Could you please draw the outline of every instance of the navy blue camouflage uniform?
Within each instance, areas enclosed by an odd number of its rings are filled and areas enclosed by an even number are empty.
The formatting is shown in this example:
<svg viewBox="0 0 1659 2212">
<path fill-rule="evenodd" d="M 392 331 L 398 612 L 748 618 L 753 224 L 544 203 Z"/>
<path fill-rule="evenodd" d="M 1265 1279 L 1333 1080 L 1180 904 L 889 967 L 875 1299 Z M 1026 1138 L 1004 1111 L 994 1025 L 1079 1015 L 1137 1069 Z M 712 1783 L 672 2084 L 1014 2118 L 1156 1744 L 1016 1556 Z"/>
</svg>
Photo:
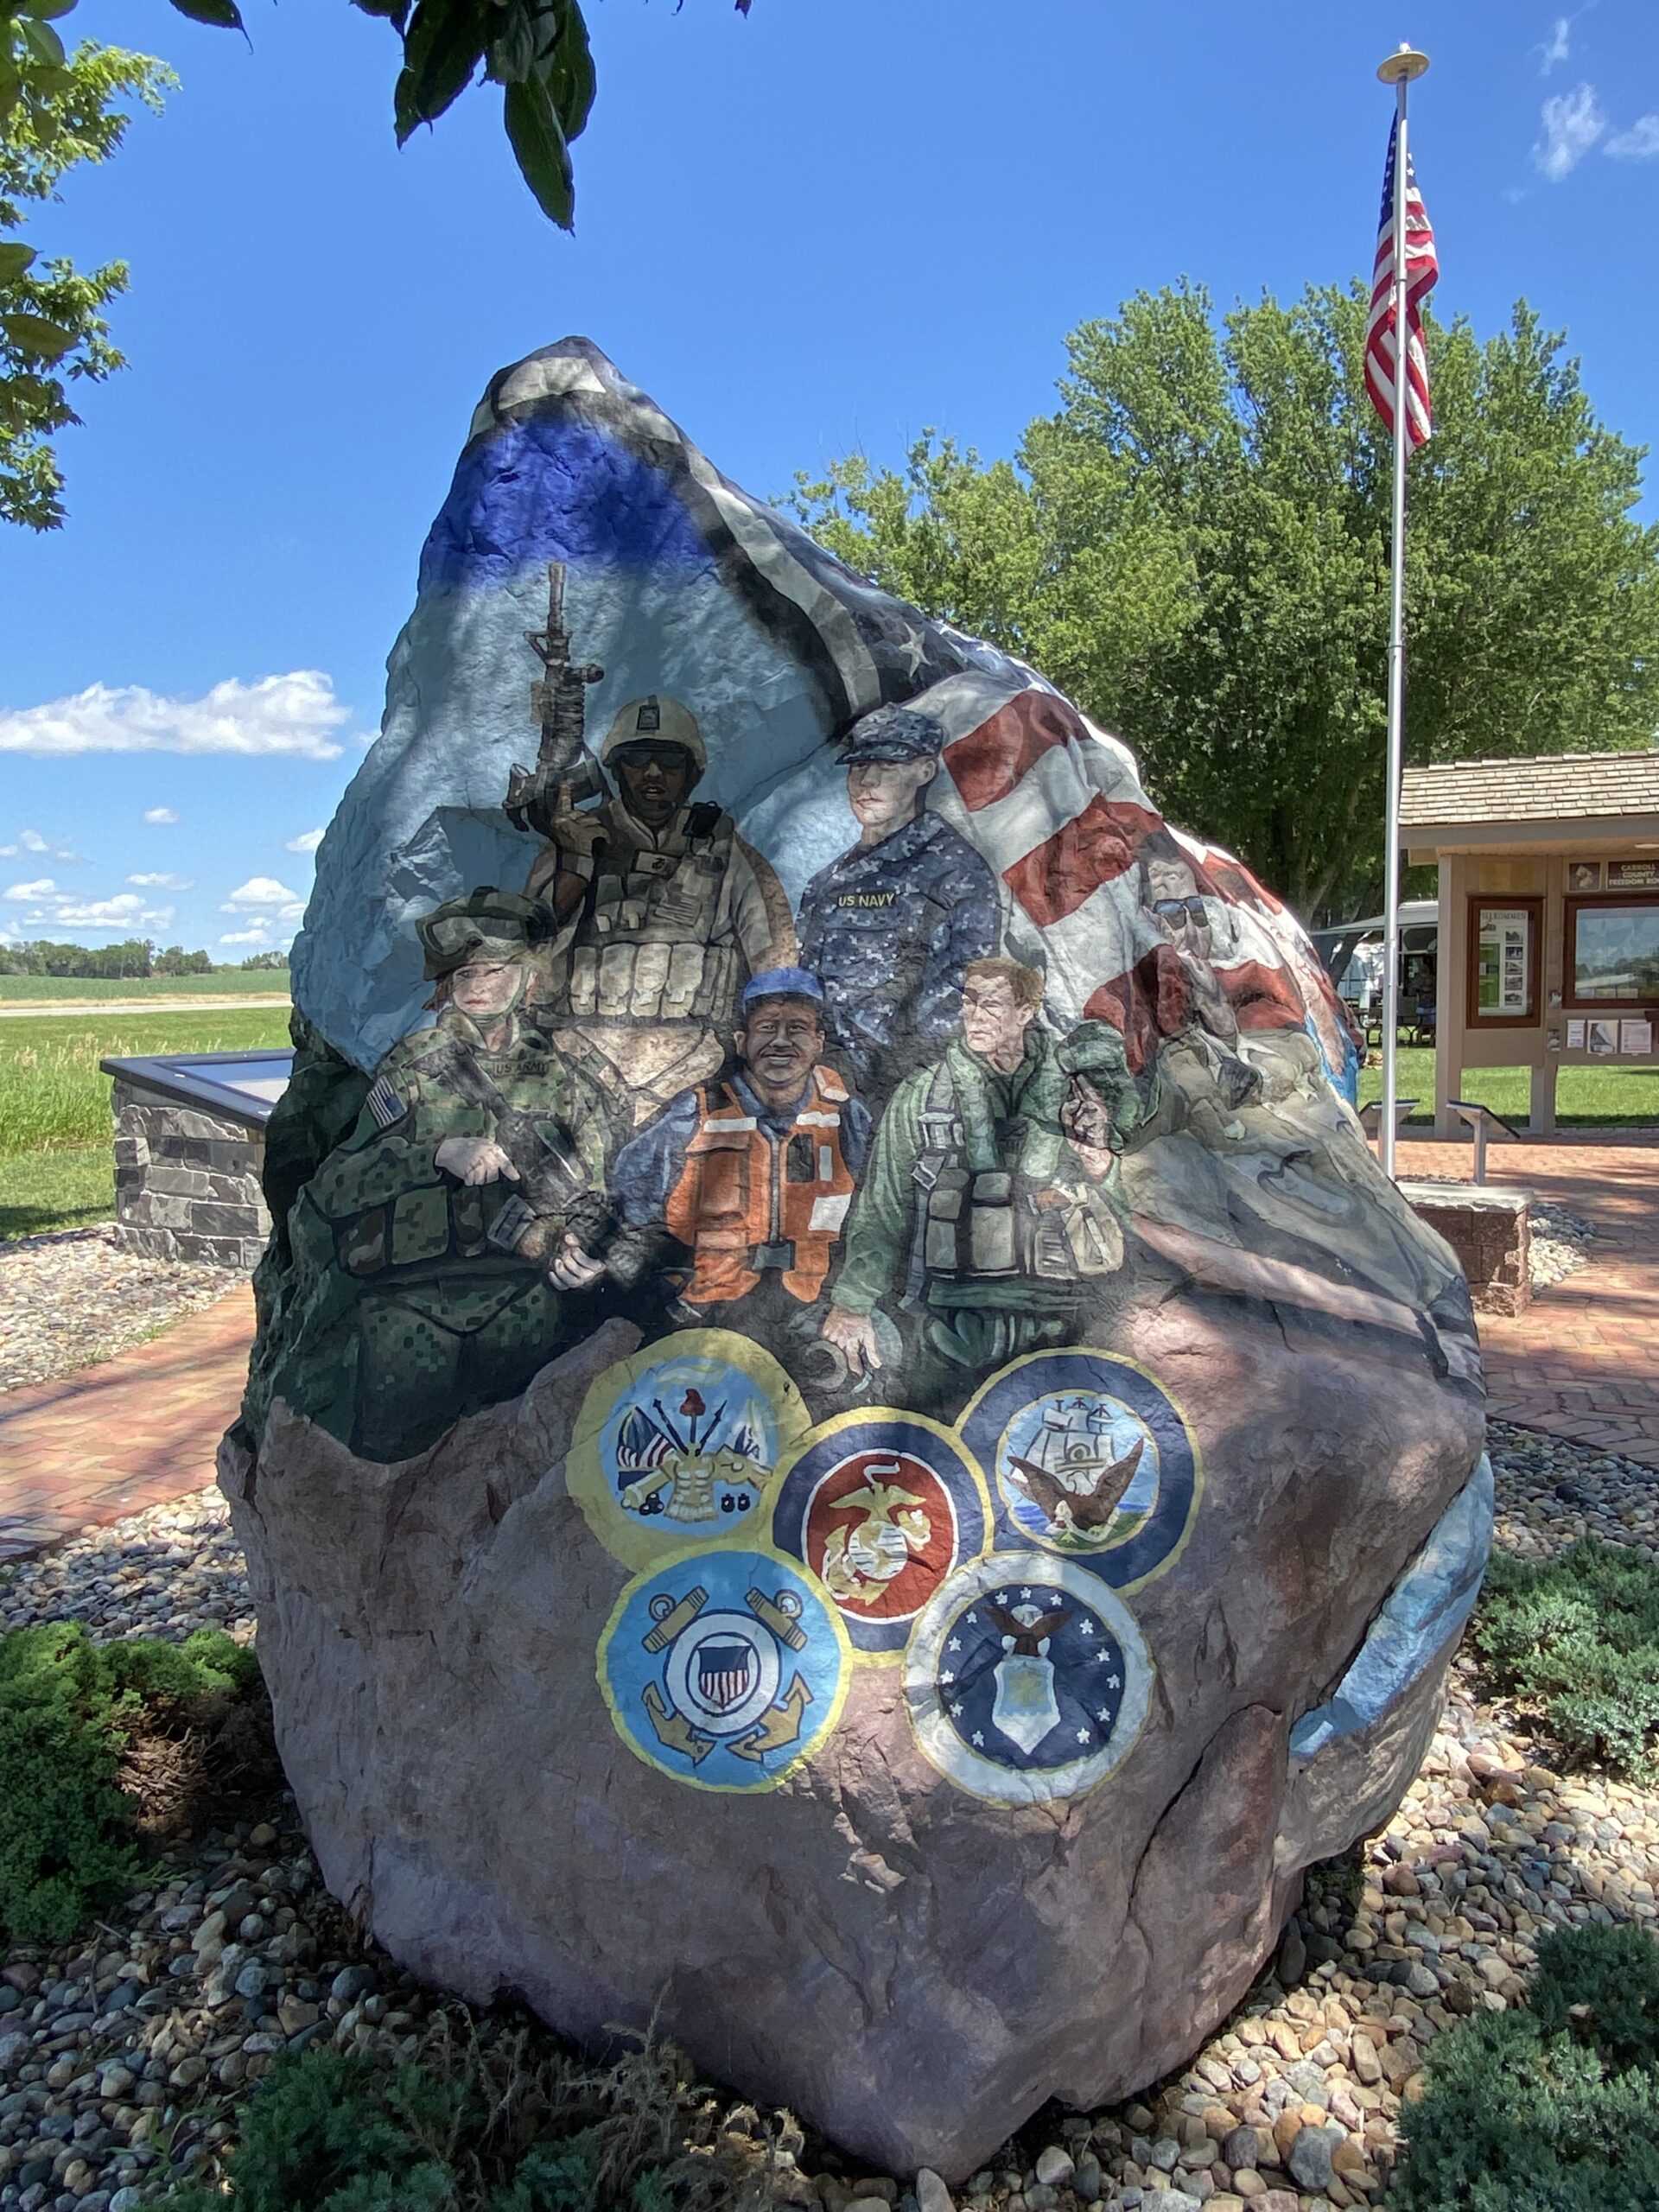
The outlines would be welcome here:
<svg viewBox="0 0 1659 2212">
<path fill-rule="evenodd" d="M 805 889 L 799 914 L 800 963 L 821 978 L 828 1001 L 834 1044 L 855 1088 L 866 1097 L 885 1098 L 909 1070 L 934 1058 L 957 1030 L 964 969 L 970 961 L 995 954 L 1000 925 L 996 887 L 988 866 L 942 817 L 924 810 L 876 846 L 855 846 L 815 875 Z"/>
</svg>

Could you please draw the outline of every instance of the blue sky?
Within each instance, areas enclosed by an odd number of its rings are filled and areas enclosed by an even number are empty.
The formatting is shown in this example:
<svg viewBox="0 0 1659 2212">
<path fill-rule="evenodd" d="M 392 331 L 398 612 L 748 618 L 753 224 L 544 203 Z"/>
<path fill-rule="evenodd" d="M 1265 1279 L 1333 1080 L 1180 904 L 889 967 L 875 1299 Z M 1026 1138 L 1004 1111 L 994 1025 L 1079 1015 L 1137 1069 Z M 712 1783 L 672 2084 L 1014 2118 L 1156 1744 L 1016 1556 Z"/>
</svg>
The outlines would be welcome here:
<svg viewBox="0 0 1659 2212">
<path fill-rule="evenodd" d="M 1414 150 L 1443 264 L 1436 307 L 1490 332 L 1522 292 L 1569 340 L 1603 418 L 1638 442 L 1656 437 L 1652 242 L 1659 231 L 1659 10 L 1648 0 L 1598 0 L 1570 15 L 1523 0 L 1287 0 L 1249 10 L 1230 0 L 755 0 L 748 20 L 719 0 L 592 0 L 600 101 L 577 153 L 578 230 L 572 240 L 543 221 L 510 165 L 493 88 L 478 88 L 400 156 L 390 137 L 393 34 L 339 0 L 244 0 L 252 42 L 189 24 L 160 0 L 81 0 L 79 30 L 162 54 L 182 80 L 161 120 L 141 116 L 113 163 L 76 176 L 32 233 L 43 249 L 130 262 L 132 289 L 111 318 L 130 371 L 81 394 L 85 427 L 63 435 L 71 515 L 58 534 L 0 533 L 0 930 L 100 940 L 130 929 L 232 958 L 290 936 L 310 881 L 309 849 L 378 722 L 385 656 L 411 602 L 419 546 L 446 490 L 472 407 L 494 369 L 569 331 L 592 336 L 737 480 L 764 497 L 855 444 L 887 461 L 927 424 L 999 454 L 1051 400 L 1068 327 L 1185 272 L 1226 301 L 1369 272 L 1390 102 L 1373 68 L 1407 35 L 1433 58 L 1414 100 Z"/>
</svg>

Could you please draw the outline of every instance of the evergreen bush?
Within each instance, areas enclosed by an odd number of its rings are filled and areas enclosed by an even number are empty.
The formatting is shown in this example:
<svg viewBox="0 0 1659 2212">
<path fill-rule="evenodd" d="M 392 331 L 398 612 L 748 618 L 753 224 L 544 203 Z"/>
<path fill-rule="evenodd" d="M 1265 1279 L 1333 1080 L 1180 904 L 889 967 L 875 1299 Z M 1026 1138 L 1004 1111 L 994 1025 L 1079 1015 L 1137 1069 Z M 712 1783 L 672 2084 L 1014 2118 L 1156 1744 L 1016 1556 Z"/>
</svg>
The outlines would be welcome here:
<svg viewBox="0 0 1659 2212">
<path fill-rule="evenodd" d="M 1594 1757 L 1641 1781 L 1659 1776 L 1659 1567 L 1630 1548 L 1586 1538 L 1558 1560 L 1541 1565 L 1494 1553 L 1471 1635 L 1485 1688 L 1529 1709 L 1570 1752 Z"/>
<path fill-rule="evenodd" d="M 123 1758 L 134 1729 L 156 1711 L 193 1712 L 205 1703 L 239 1697 L 257 1677 L 257 1662 L 220 1631 L 200 1630 L 181 1647 L 143 1638 L 98 1646 L 78 1624 L 57 1623 L 0 1636 L 0 1933 L 16 1940 L 66 1942 L 92 1916 L 131 1886 L 137 1874 L 133 1801 L 119 1786 Z"/>
<path fill-rule="evenodd" d="M 594 2069 L 556 2050 L 537 2031 L 487 2024 L 481 2032 L 442 2014 L 415 2058 L 337 2050 L 325 2044 L 278 2058 L 241 2113 L 241 2140 L 228 2160 L 222 2189 L 198 2182 L 168 2200 L 176 2212 L 758 2212 L 767 2202 L 766 2145 L 713 2126 L 710 2101 L 687 2103 L 673 2053 L 653 2044 L 609 2069 Z"/>
<path fill-rule="evenodd" d="M 1484 2017 L 1442 2034 L 1430 2051 L 1423 2097 L 1401 2112 L 1406 2153 L 1388 2200 L 1400 2212 L 1659 2212 L 1659 1946 L 1639 1928 L 1588 1926 L 1560 1930 L 1542 1945 L 1528 2008 Z"/>
</svg>

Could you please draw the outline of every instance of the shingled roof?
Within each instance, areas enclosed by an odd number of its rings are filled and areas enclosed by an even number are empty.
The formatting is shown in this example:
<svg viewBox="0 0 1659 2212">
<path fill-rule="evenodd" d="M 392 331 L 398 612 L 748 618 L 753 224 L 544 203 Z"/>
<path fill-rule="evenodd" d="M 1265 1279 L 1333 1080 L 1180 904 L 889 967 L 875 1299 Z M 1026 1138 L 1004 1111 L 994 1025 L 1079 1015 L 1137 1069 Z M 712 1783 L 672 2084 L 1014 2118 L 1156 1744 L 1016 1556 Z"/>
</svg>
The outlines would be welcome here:
<svg viewBox="0 0 1659 2212">
<path fill-rule="evenodd" d="M 1404 768 L 1401 818 L 1402 828 L 1659 814 L 1659 748 L 1648 751 L 1473 760 Z"/>
</svg>

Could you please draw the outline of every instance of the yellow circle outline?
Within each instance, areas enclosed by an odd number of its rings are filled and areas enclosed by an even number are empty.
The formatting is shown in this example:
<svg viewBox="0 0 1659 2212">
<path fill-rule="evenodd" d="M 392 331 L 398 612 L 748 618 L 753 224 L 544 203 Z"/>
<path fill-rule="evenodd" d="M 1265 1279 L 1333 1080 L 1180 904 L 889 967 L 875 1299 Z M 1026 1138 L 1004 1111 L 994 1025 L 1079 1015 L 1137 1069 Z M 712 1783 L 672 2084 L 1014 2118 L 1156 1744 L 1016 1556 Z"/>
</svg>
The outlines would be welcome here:
<svg viewBox="0 0 1659 2212">
<path fill-rule="evenodd" d="M 773 1789 L 826 1744 L 839 1724 L 851 1684 L 855 1653 L 837 1609 L 806 1565 L 768 1543 L 729 1541 L 720 1545 L 685 1546 L 632 1576 L 618 1596 L 599 1639 L 594 1660 L 598 1685 L 619 1738 L 640 1762 L 671 1781 L 714 1794 L 753 1796 Z M 631 1599 L 643 1586 L 671 1567 L 699 1562 L 723 1554 L 758 1557 L 784 1567 L 806 1585 L 828 1614 L 837 1645 L 840 1662 L 836 1688 L 827 1715 L 810 1744 L 803 1745 L 788 1762 L 753 1782 L 726 1783 L 708 1781 L 693 1773 L 680 1773 L 645 1749 L 612 1691 L 607 1664 L 609 1648 Z"/>
<path fill-rule="evenodd" d="M 1049 1346 L 1014 1359 L 989 1376 L 964 1407 L 957 1421 L 963 1453 L 971 1460 L 975 1456 L 965 1444 L 965 1427 L 975 1409 L 1004 1379 L 1036 1361 L 1071 1355 L 1095 1357 L 1128 1368 L 1152 1384 L 1164 1399 L 1184 1431 L 1192 1456 L 1193 1469 L 1192 1492 L 1186 1517 L 1177 1541 L 1153 1568 L 1129 1583 L 1107 1585 L 1122 1597 L 1139 1591 L 1166 1574 L 1181 1558 L 1194 1532 L 1205 1485 L 1205 1469 L 1198 1441 L 1179 1402 L 1160 1376 L 1142 1362 L 1097 1344 Z M 1113 1546 L 1092 1553 L 1046 1547 L 1021 1530 L 1031 1548 L 1086 1566 L 1088 1560 L 1109 1558 Z M 988 1489 L 996 1480 L 994 1467 L 988 1474 L 982 1465 L 981 1471 Z M 1000 1488 L 992 1493 L 1000 1499 Z"/>
<path fill-rule="evenodd" d="M 773 1506 L 772 1529 L 776 1535 L 776 1505 L 797 1463 L 818 1443 L 843 1428 L 887 1419 L 923 1428 L 948 1446 L 964 1466 L 977 1491 L 982 1510 L 985 1541 L 979 1552 L 963 1551 L 937 1588 L 974 1560 L 987 1555 L 995 1529 L 995 1510 L 983 1468 L 958 1429 L 927 1415 L 899 1408 L 872 1406 L 834 1414 L 809 1430 L 779 1459 L 777 1498 Z M 854 1667 L 901 1667 L 909 1634 L 925 1607 L 919 1607 L 906 1628 L 906 1643 L 892 1651 L 868 1651 L 849 1640 Z M 842 1610 L 808 1561 L 803 1559 L 795 1561 L 808 1580 L 824 1592 L 825 1601 L 841 1620 Z"/>
<path fill-rule="evenodd" d="M 574 1426 L 566 1460 L 566 1487 L 595 1538 L 612 1556 L 635 1571 L 660 1563 L 679 1549 L 737 1548 L 738 1527 L 724 1526 L 704 1546 L 688 1541 L 679 1527 L 658 1535 L 629 1517 L 613 1494 L 603 1464 L 600 1440 L 620 1396 L 649 1369 L 678 1357 L 702 1357 L 718 1361 L 741 1372 L 766 1401 L 777 1430 L 779 1454 L 761 1491 L 762 1510 L 747 1526 L 770 1537 L 772 1511 L 785 1455 L 811 1418 L 800 1392 L 779 1362 L 760 1344 L 733 1331 L 698 1327 L 658 1338 L 604 1370 L 589 1385 Z"/>
</svg>

